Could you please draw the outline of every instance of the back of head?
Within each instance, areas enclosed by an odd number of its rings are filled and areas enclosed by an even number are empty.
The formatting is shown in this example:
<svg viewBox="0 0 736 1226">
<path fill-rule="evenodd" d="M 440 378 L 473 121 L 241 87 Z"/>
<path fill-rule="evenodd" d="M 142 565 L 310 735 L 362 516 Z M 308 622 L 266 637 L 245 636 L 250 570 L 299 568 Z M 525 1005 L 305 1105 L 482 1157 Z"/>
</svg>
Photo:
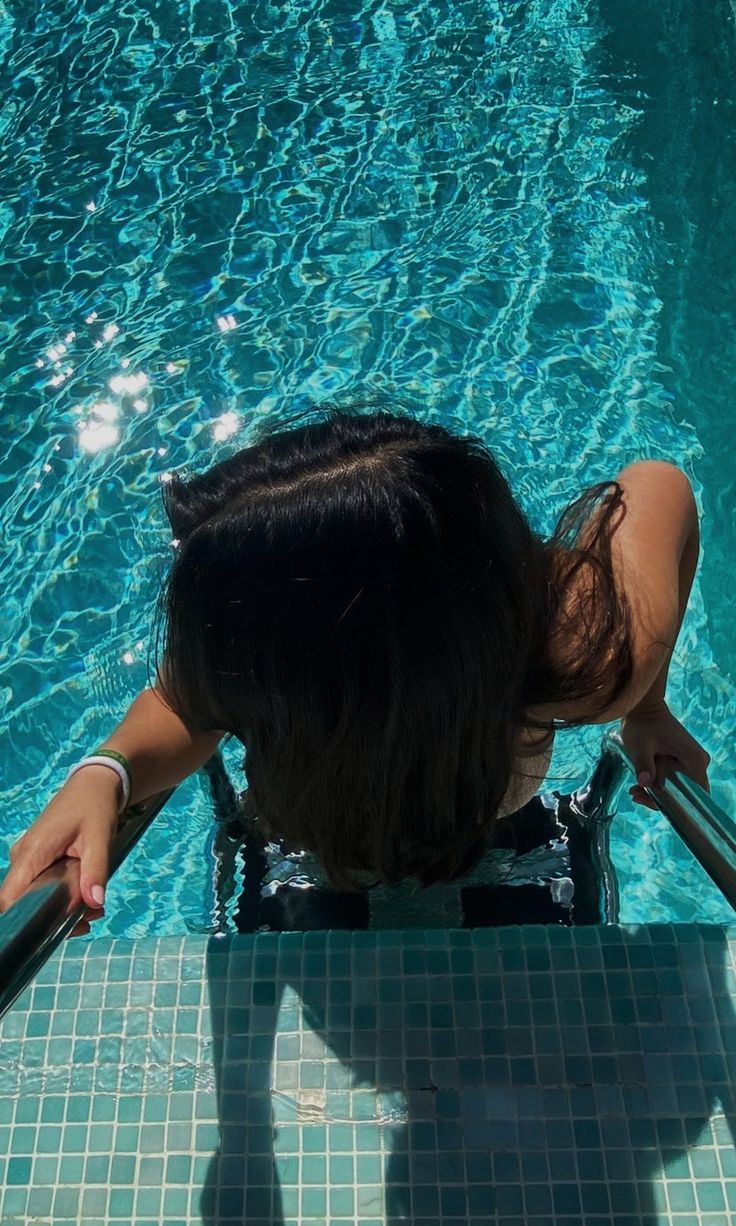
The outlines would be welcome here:
<svg viewBox="0 0 736 1226">
<path fill-rule="evenodd" d="M 168 701 L 191 728 L 231 731 L 245 743 L 249 809 L 271 834 L 316 853 L 335 883 L 350 888 L 350 870 L 367 869 L 389 883 L 412 874 L 425 883 L 451 879 L 470 868 L 481 855 L 511 774 L 516 734 L 548 619 L 547 559 L 543 542 L 531 530 L 494 459 L 482 443 L 402 413 L 322 408 L 320 420 L 294 428 L 262 429 L 255 443 L 188 482 L 175 478 L 164 489 L 165 506 L 179 546 L 161 604 L 166 636 L 161 678 Z"/>
</svg>

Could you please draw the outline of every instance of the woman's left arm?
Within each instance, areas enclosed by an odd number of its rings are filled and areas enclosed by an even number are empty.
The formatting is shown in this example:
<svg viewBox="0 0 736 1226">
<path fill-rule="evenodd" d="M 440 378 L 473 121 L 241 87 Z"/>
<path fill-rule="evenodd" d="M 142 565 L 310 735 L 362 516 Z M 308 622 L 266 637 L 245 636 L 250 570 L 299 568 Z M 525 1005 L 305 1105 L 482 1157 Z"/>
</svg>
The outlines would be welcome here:
<svg viewBox="0 0 736 1226">
<path fill-rule="evenodd" d="M 672 642 L 658 672 L 648 689 L 628 712 L 625 718 L 655 709 L 664 701 L 669 669 L 674 649 L 683 621 L 696 571 L 700 547 L 700 536 L 697 509 L 690 490 L 691 513 L 688 518 L 689 528 L 680 556 L 678 568 L 678 608 L 676 622 L 673 628 Z"/>
<path fill-rule="evenodd" d="M 696 571 L 700 547 L 700 536 L 696 505 L 690 489 L 690 496 L 685 498 L 685 505 L 689 507 L 688 527 L 678 564 L 678 603 L 676 624 L 673 629 L 672 640 L 659 670 L 646 691 L 637 702 L 621 719 L 620 734 L 635 769 L 637 784 L 629 789 L 633 799 L 646 807 L 657 809 L 643 788 L 661 783 L 664 758 L 670 759 L 706 790 L 711 791 L 706 772 L 711 760 L 707 752 L 672 714 L 665 700 L 668 673 L 674 649 L 683 621 Z"/>
</svg>

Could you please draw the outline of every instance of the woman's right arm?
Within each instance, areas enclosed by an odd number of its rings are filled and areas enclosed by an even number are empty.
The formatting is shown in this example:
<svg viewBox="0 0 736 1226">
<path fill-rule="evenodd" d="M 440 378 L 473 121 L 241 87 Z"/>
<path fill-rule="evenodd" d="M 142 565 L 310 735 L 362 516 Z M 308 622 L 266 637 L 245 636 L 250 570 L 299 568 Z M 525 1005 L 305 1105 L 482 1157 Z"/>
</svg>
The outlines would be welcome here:
<svg viewBox="0 0 736 1226">
<path fill-rule="evenodd" d="M 104 766 L 90 765 L 77 773 L 60 788 L 34 823 L 24 833 L 10 850 L 11 867 L 0 889 L 0 912 L 8 909 L 24 893 L 35 878 L 56 860 L 66 856 L 79 859 L 82 895 L 90 910 L 99 912 L 109 873 L 109 852 L 118 824 L 121 784 L 116 772 Z M 176 785 L 210 759 L 224 733 L 193 733 L 169 707 L 158 690 L 146 689 L 136 698 L 122 721 L 100 748 L 114 749 L 125 756 L 130 763 L 133 785 L 129 803 L 135 803 Z"/>
</svg>

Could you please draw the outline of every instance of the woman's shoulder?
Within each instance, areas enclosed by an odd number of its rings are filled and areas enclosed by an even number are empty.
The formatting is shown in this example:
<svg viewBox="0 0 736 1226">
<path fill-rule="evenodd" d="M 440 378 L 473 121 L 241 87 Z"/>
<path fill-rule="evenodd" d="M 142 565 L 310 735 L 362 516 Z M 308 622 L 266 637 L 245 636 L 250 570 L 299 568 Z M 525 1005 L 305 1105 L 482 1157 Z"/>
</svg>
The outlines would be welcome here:
<svg viewBox="0 0 736 1226">
<path fill-rule="evenodd" d="M 590 597 L 593 589 L 590 563 L 573 570 L 576 555 L 572 550 L 558 548 L 553 557 L 552 576 L 557 588 L 558 599 L 556 616 L 546 647 L 546 667 L 559 681 L 562 689 L 566 680 L 577 676 L 586 654 L 592 650 L 588 628 L 598 617 L 591 615 Z M 590 698 L 569 698 L 528 705 L 525 709 L 519 741 L 521 755 L 541 752 L 554 740 L 554 722 L 583 719 L 590 705 Z M 577 539 L 577 549 L 588 548 L 595 524 L 593 516 Z M 613 564 L 616 598 L 621 599 L 621 578 Z M 613 649 L 609 657 L 600 662 L 603 672 L 616 661 Z M 537 727 L 540 723 L 549 725 L 549 733 Z M 584 605 L 587 611 L 585 618 L 580 612 Z"/>
<path fill-rule="evenodd" d="M 616 596 L 629 613 L 633 670 L 631 683 L 614 705 L 603 711 L 594 711 L 591 698 L 556 703 L 552 702 L 528 707 L 526 714 L 535 720 L 546 721 L 587 719 L 591 723 L 606 723 L 620 718 L 640 700 L 661 670 L 676 634 L 679 587 L 678 567 L 685 540 L 692 523 L 694 500 L 687 476 L 674 465 L 661 461 L 640 461 L 622 470 L 616 479 L 623 491 L 623 513 L 610 530 L 610 561 Z M 562 580 L 572 556 L 562 548 L 556 553 L 554 572 L 562 588 L 559 613 L 549 644 L 550 658 L 562 675 L 578 666 L 588 643 L 579 611 L 591 593 L 592 566 L 581 566 L 570 583 Z M 602 508 L 597 508 L 580 534 L 576 548 L 587 548 L 595 535 Z M 616 653 L 611 651 L 610 666 L 615 667 Z"/>
</svg>

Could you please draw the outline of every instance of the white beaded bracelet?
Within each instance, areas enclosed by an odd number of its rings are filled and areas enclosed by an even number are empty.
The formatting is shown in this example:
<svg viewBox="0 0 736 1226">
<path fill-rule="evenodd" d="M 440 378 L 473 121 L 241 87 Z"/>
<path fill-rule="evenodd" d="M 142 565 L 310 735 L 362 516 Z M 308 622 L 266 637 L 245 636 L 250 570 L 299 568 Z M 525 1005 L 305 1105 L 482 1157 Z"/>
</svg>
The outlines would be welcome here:
<svg viewBox="0 0 736 1226">
<path fill-rule="evenodd" d="M 84 758 L 70 769 L 67 776 L 67 780 L 83 768 L 90 765 L 98 765 L 105 766 L 116 772 L 122 784 L 122 798 L 117 815 L 122 815 L 128 805 L 131 788 L 130 774 L 122 763 L 111 757 L 99 755 L 91 755 Z"/>
</svg>

